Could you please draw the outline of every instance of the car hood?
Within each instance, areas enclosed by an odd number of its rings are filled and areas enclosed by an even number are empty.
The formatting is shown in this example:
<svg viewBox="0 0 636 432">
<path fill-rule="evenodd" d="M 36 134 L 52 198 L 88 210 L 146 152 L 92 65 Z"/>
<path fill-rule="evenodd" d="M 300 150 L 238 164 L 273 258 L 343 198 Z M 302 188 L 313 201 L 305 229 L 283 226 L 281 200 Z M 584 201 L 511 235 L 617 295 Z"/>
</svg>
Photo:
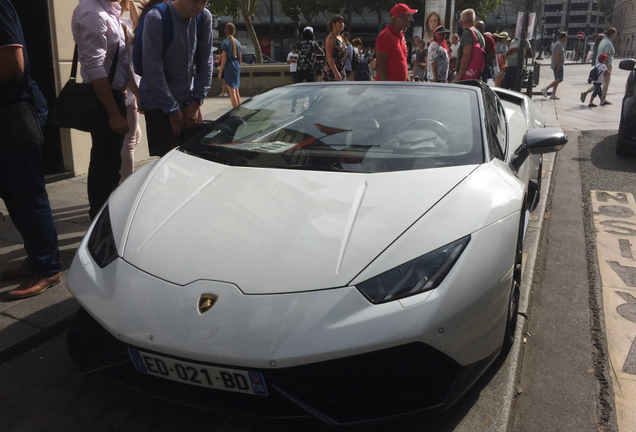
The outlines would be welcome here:
<svg viewBox="0 0 636 432">
<path fill-rule="evenodd" d="M 197 280 L 212 280 L 234 283 L 245 294 L 268 294 L 307 291 L 345 286 L 426 212 L 475 169 L 476 165 L 409 171 L 366 174 L 226 166 L 176 151 L 162 160 L 146 180 L 127 223 L 127 235 L 122 246 L 123 259 L 146 272 L 176 284 L 185 285 Z M 116 192 L 110 200 L 118 200 Z"/>
</svg>

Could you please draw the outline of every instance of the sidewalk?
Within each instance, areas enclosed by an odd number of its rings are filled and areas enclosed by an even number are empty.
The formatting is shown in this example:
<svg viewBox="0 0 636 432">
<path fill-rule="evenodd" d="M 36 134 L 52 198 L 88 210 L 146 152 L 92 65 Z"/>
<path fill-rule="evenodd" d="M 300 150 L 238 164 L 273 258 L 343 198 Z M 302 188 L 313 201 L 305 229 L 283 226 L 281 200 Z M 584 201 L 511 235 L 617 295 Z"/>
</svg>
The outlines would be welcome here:
<svg viewBox="0 0 636 432">
<path fill-rule="evenodd" d="M 48 192 L 54 219 L 57 228 L 62 262 L 63 278 L 62 284 L 52 288 L 38 296 L 16 301 L 8 301 L 5 293 L 15 288 L 21 281 L 0 281 L 0 364 L 42 342 L 50 337 L 63 331 L 67 328 L 72 316 L 79 306 L 67 289 L 65 282 L 67 273 L 80 242 L 91 222 L 88 216 L 87 179 L 85 175 L 46 185 Z M 0 210 L 5 216 L 6 221 L 0 220 L 0 270 L 13 263 L 21 261 L 25 256 L 21 238 L 10 219 L 3 201 L 0 199 Z M 231 108 L 230 98 L 207 98 L 202 108 L 202 116 L 207 119 L 216 119 Z"/>
<path fill-rule="evenodd" d="M 590 64 L 565 64 L 564 69 L 564 80 L 559 86 L 557 93 L 561 100 L 554 101 L 544 98 L 540 93 L 541 89 L 553 81 L 553 73 L 549 65 L 549 60 L 541 62 L 540 82 L 534 89 L 533 100 L 541 105 L 545 110 L 550 109 L 555 110 L 560 125 L 566 131 L 601 130 L 618 130 L 622 100 L 625 89 L 625 85 L 629 72 L 619 69 L 618 65 L 623 58 L 614 57 L 612 75 L 608 92 L 607 100 L 613 103 L 605 107 L 587 108 L 590 98 L 589 94 L 584 105 L 580 100 L 580 94 L 591 86 L 586 82 L 591 68 Z M 599 103 L 598 97 L 595 103 Z"/>
</svg>

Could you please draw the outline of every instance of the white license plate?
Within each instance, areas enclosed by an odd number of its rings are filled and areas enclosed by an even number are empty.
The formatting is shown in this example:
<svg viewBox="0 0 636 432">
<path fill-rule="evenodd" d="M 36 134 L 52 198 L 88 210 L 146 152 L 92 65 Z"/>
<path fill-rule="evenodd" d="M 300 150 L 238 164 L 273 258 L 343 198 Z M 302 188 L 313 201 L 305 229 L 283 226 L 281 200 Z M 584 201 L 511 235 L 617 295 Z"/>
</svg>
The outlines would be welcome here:
<svg viewBox="0 0 636 432">
<path fill-rule="evenodd" d="M 136 368 L 140 372 L 187 384 L 227 391 L 263 396 L 267 396 L 268 392 L 262 374 L 258 372 L 229 369 L 192 363 L 147 353 L 132 349 L 127 349 Z"/>
</svg>

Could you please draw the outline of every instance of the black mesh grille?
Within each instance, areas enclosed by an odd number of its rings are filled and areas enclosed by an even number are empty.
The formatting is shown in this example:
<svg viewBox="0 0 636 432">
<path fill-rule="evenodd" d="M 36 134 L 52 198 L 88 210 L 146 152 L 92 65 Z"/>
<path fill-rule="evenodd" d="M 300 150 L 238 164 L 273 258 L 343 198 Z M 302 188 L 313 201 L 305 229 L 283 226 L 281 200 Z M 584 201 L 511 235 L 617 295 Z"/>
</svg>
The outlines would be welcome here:
<svg viewBox="0 0 636 432">
<path fill-rule="evenodd" d="M 336 421 L 345 423 L 361 421 L 371 415 L 377 419 L 439 406 L 445 402 L 459 371 L 459 365 L 441 352 L 421 343 L 412 343 L 406 345 L 340 359 L 274 371 L 264 372 L 267 379 L 286 393 Z"/>
</svg>

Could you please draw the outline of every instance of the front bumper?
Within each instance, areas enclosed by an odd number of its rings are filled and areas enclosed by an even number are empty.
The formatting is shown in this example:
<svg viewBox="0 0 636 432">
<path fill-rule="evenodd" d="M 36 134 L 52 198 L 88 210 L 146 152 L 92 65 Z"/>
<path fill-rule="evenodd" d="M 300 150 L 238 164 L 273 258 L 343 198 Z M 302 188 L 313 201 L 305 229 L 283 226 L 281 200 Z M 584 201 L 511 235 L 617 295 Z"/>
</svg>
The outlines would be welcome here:
<svg viewBox="0 0 636 432">
<path fill-rule="evenodd" d="M 415 342 L 387 349 L 326 361 L 287 368 L 251 370 L 262 373 L 270 393 L 267 397 L 244 395 L 192 386 L 137 372 L 127 351 L 131 346 L 119 340 L 107 331 L 84 310 L 80 309 L 67 336 L 67 346 L 73 359 L 83 373 L 105 373 L 128 387 L 149 395 L 187 405 L 224 413 L 266 418 L 299 418 L 312 416 L 332 425 L 358 424 L 417 413 L 432 413 L 442 411 L 450 406 L 465 393 L 493 361 L 499 351 L 478 362 L 463 367 L 439 351 L 422 343 Z M 217 366 L 236 368 L 235 366 L 213 364 Z"/>
<path fill-rule="evenodd" d="M 636 96 L 624 97 L 621 111 L 620 130 L 621 136 L 618 138 L 633 151 L 636 151 Z"/>
</svg>

